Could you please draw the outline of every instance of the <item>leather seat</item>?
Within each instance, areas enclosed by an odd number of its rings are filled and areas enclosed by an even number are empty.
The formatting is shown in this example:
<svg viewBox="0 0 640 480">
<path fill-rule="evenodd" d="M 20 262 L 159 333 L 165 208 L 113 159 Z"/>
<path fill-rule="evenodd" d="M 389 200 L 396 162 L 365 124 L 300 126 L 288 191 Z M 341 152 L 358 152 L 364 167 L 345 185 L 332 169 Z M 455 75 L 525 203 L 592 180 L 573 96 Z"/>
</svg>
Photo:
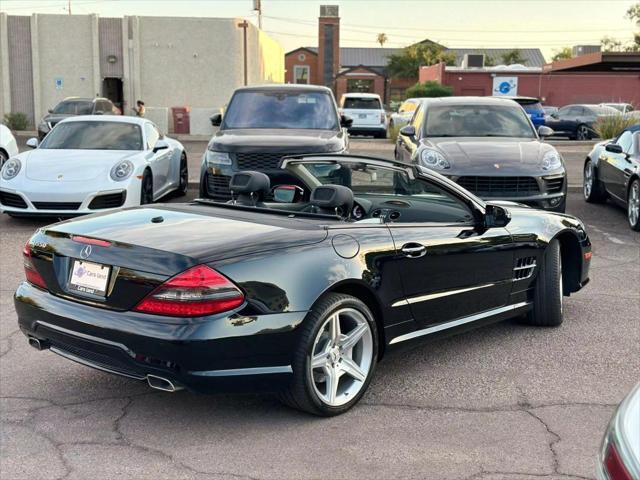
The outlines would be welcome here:
<svg viewBox="0 0 640 480">
<path fill-rule="evenodd" d="M 229 186 L 232 195 L 232 199 L 229 203 L 240 205 L 248 206 L 265 207 L 264 201 L 270 191 L 270 180 L 268 176 L 262 172 L 252 171 L 242 171 L 234 174 L 231 179 Z"/>
</svg>

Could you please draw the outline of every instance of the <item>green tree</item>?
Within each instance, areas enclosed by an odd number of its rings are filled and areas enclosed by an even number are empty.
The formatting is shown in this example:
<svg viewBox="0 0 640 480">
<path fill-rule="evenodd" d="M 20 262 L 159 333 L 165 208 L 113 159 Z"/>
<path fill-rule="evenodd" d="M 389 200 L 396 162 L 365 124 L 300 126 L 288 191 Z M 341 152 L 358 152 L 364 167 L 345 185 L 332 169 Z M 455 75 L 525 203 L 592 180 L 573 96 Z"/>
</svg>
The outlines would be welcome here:
<svg viewBox="0 0 640 480">
<path fill-rule="evenodd" d="M 401 53 L 388 56 L 387 70 L 390 76 L 394 78 L 416 78 L 420 67 L 432 65 L 443 62 L 447 65 L 455 65 L 455 54 L 448 52 L 441 47 L 431 44 L 416 44 L 404 48 Z"/>
<path fill-rule="evenodd" d="M 502 62 L 506 65 L 517 64 L 526 64 L 526 59 L 522 57 L 520 50 L 516 49 L 506 52 L 501 55 Z"/>
<path fill-rule="evenodd" d="M 624 50 L 623 46 L 622 41 L 608 36 L 606 36 L 601 39 L 601 47 L 602 51 L 607 52 L 618 52 Z"/>
<path fill-rule="evenodd" d="M 435 81 L 428 81 L 422 84 L 417 83 L 406 90 L 405 94 L 406 98 L 427 97 L 445 97 L 453 95 L 453 88 L 449 86 L 443 85 Z"/>
<path fill-rule="evenodd" d="M 606 36 L 601 39 L 601 49 L 605 52 L 625 51 L 630 52 L 636 52 L 640 51 L 640 32 L 635 32 L 632 41 L 626 43 L 618 39 Z M 636 26 L 640 26 L 640 1 L 630 7 L 624 17 L 634 22 Z"/>
<path fill-rule="evenodd" d="M 554 54 L 552 57 L 552 61 L 555 61 L 572 58 L 572 51 L 571 47 L 564 47 L 559 50 L 554 50 Z"/>
<path fill-rule="evenodd" d="M 384 33 L 379 33 L 377 36 L 377 41 L 380 45 L 382 48 L 388 39 L 387 35 Z"/>
<path fill-rule="evenodd" d="M 640 2 L 639 2 L 629 8 L 626 13 L 626 18 L 630 20 L 635 22 L 636 26 L 640 26 Z M 640 32 L 636 32 L 634 35 L 634 41 L 632 45 L 626 50 L 630 51 L 640 51 Z"/>
<path fill-rule="evenodd" d="M 497 62 L 495 58 L 490 56 L 485 55 L 484 60 L 484 66 L 487 67 L 492 67 L 497 65 Z"/>
</svg>

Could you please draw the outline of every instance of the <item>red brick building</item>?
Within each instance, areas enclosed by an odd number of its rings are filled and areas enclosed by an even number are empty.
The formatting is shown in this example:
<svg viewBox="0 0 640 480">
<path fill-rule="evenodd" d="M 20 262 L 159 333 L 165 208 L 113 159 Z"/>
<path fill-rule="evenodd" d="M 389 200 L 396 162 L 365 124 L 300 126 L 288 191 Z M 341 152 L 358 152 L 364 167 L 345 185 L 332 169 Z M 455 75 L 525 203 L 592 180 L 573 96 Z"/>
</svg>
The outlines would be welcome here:
<svg viewBox="0 0 640 480">
<path fill-rule="evenodd" d="M 545 104 L 559 106 L 575 103 L 627 102 L 640 107 L 640 53 L 613 52 L 609 53 L 595 52 L 547 64 L 538 69 L 511 69 L 503 67 L 474 69 L 451 67 L 440 64 L 421 68 L 419 74 L 420 83 L 431 80 L 453 87 L 454 95 L 469 95 L 490 96 L 500 92 L 494 92 L 495 86 L 501 79 L 511 82 L 518 87 L 508 95 L 532 96 L 540 98 Z"/>
</svg>

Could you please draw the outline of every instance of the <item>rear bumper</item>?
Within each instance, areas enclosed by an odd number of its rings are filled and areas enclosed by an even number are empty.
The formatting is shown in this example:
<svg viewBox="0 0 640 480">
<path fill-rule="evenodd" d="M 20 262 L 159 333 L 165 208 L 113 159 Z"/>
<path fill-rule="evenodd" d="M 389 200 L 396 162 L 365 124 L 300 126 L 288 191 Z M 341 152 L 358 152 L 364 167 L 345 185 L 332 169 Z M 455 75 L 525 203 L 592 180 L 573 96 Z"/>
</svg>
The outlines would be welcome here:
<svg viewBox="0 0 640 480">
<path fill-rule="evenodd" d="M 15 293 L 15 305 L 21 330 L 27 336 L 37 339 L 42 346 L 67 358 L 98 369 L 139 380 L 145 380 L 149 375 L 167 379 L 177 386 L 201 393 L 240 391 L 276 391 L 287 385 L 291 378 L 291 360 L 297 341 L 297 327 L 302 321 L 307 312 L 295 312 L 247 317 L 236 314 L 229 316 L 216 316 L 203 319 L 179 319 L 140 314 L 135 312 L 121 312 L 92 307 L 54 296 L 27 283 L 22 283 Z"/>
</svg>

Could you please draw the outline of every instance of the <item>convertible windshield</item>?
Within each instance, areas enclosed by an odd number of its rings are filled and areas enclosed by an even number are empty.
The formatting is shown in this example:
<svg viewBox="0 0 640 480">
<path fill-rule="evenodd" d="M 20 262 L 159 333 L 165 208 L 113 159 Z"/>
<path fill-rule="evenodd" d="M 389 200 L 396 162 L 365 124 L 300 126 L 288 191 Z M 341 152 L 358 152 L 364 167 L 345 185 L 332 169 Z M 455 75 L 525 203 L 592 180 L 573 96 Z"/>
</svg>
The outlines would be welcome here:
<svg viewBox="0 0 640 480">
<path fill-rule="evenodd" d="M 335 130 L 339 128 L 335 105 L 331 96 L 327 93 L 322 92 L 272 91 L 255 91 L 250 90 L 236 92 L 224 116 L 223 129 L 242 129 L 246 128 L 269 129 L 314 129 Z"/>
<path fill-rule="evenodd" d="M 428 137 L 503 137 L 536 138 L 535 132 L 524 111 L 521 107 L 490 105 L 454 105 L 450 106 L 438 106 L 430 107 L 427 111 L 424 134 Z"/>
<path fill-rule="evenodd" d="M 139 126 L 135 124 L 114 122 L 92 121 L 84 122 L 68 122 L 58 124 L 43 140 L 38 148 L 45 149 L 115 150 L 142 150 L 143 146 L 141 130 Z"/>
<path fill-rule="evenodd" d="M 52 113 L 57 114 L 83 115 L 87 114 L 91 114 L 93 109 L 93 103 L 89 101 L 68 101 L 59 103 L 53 110 Z"/>
</svg>

